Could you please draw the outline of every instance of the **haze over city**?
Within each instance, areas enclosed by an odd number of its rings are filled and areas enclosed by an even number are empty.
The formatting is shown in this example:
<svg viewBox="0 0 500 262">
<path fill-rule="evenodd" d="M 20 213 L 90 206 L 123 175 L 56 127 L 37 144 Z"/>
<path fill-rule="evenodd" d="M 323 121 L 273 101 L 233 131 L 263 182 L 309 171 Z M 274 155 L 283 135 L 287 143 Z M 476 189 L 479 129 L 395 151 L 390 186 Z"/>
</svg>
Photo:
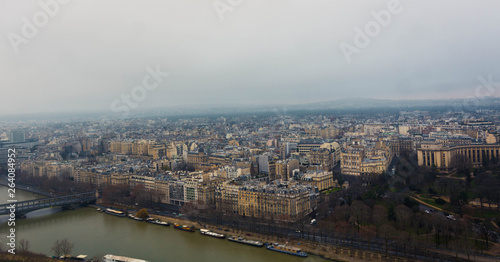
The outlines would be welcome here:
<svg viewBox="0 0 500 262">
<path fill-rule="evenodd" d="M 500 57 L 498 32 L 500 2 L 491 1 L 392 1 L 395 7 L 389 18 L 378 15 L 388 23 L 380 25 L 374 15 L 388 9 L 391 1 L 366 1 L 362 2 L 313 0 L 267 1 L 234 1 L 232 6 L 225 1 L 191 1 L 70 1 L 45 8 L 36 1 L 1 1 L 0 6 L 0 33 L 5 38 L 0 43 L 0 83 L 1 87 L 0 114 L 25 114 L 47 112 L 110 111 L 111 104 L 123 94 L 130 94 L 133 87 L 141 85 L 149 67 L 170 73 L 154 90 L 148 90 L 136 109 L 202 105 L 259 105 L 311 103 L 354 97 L 393 99 L 463 98 L 475 95 L 475 88 L 482 83 L 477 78 L 492 75 L 493 82 L 499 82 Z M 357 29 L 365 32 L 365 25 L 375 21 L 379 27 L 363 48 L 355 45 Z M 348 59 L 341 43 L 358 48 Z M 26 36 L 30 23 L 36 32 Z M 489 96 L 499 96 L 495 89 Z"/>
</svg>

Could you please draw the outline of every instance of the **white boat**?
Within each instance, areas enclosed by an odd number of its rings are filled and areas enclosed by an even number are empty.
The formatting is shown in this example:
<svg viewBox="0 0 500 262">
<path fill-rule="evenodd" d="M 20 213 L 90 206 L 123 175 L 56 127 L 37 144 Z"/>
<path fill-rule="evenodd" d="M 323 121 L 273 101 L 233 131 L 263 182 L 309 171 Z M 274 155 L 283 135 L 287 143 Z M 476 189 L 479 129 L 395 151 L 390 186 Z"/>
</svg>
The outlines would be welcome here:
<svg viewBox="0 0 500 262">
<path fill-rule="evenodd" d="M 125 213 L 122 211 L 115 210 L 113 209 L 107 208 L 105 211 L 105 213 L 121 217 L 125 217 Z"/>
<path fill-rule="evenodd" d="M 137 221 L 144 221 L 144 219 L 137 217 L 131 214 L 129 214 L 128 217 Z"/>
<path fill-rule="evenodd" d="M 200 233 L 203 235 L 211 236 L 212 237 L 221 238 L 221 239 L 225 238 L 225 235 L 223 234 L 221 234 L 214 232 L 211 231 L 206 229 L 200 229 Z"/>
<path fill-rule="evenodd" d="M 149 218 L 147 220 L 148 224 L 149 223 L 165 226 L 169 226 L 171 225 L 167 222 L 161 221 L 157 219 Z"/>
<path fill-rule="evenodd" d="M 122 256 L 120 256 L 108 254 L 102 258 L 102 262 L 150 262 L 145 260 L 133 258 Z"/>
</svg>

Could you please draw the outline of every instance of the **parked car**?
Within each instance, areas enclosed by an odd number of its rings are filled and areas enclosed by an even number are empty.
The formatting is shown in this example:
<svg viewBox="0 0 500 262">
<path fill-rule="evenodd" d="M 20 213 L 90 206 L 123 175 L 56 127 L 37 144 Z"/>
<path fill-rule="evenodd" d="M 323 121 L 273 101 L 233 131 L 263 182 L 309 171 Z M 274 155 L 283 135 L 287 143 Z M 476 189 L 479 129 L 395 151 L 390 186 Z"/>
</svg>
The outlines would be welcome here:
<svg viewBox="0 0 500 262">
<path fill-rule="evenodd" d="M 448 219 L 456 221 L 456 219 L 453 215 L 450 215 L 446 216 Z"/>
</svg>

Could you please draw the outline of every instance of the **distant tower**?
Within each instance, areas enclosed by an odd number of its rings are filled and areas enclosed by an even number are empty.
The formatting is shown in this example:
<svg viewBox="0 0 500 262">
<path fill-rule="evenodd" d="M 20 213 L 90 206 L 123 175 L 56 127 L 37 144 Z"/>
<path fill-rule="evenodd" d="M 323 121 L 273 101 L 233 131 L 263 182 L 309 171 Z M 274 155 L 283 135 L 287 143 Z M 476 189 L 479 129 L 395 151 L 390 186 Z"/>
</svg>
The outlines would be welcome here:
<svg viewBox="0 0 500 262">
<path fill-rule="evenodd" d="M 10 142 L 15 143 L 21 142 L 25 142 L 25 135 L 24 131 L 23 131 L 13 130 L 15 131 L 11 131 L 10 136 Z"/>
<path fill-rule="evenodd" d="M 269 166 L 269 155 L 268 153 L 264 153 L 258 157 L 259 169 L 259 173 L 263 173 L 268 174 L 270 173 Z"/>
</svg>

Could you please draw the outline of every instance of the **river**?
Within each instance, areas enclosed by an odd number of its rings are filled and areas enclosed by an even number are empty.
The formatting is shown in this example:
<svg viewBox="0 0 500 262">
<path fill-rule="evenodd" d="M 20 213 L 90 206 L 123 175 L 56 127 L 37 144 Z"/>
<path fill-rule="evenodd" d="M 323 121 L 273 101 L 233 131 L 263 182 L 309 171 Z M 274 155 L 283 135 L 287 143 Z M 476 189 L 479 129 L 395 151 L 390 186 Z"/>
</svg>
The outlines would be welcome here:
<svg viewBox="0 0 500 262">
<path fill-rule="evenodd" d="M 98 212 L 93 208 L 84 208 L 63 211 L 59 208 L 52 208 L 35 211 L 28 214 L 26 219 L 16 219 L 16 241 L 23 239 L 30 241 L 30 251 L 52 255 L 51 248 L 56 240 L 66 238 L 75 245 L 71 255 L 85 254 L 91 257 L 101 257 L 107 254 L 112 254 L 144 259 L 152 262 L 175 261 L 184 261 L 231 262 L 236 261 L 289 262 L 302 261 L 313 262 L 328 261 L 319 257 L 310 255 L 307 259 L 270 251 L 263 248 L 254 247 L 201 235 L 197 232 L 193 233 L 176 230 L 171 227 L 164 227 L 144 222 L 140 222 L 125 218 L 117 217 Z M 8 233 L 7 216 L 0 216 L 0 240 L 3 250 L 7 249 L 6 242 Z M 16 199 L 20 201 L 44 197 L 27 191 L 16 190 Z M 0 185 L 0 203 L 6 203 L 8 196 L 7 188 Z"/>
</svg>

